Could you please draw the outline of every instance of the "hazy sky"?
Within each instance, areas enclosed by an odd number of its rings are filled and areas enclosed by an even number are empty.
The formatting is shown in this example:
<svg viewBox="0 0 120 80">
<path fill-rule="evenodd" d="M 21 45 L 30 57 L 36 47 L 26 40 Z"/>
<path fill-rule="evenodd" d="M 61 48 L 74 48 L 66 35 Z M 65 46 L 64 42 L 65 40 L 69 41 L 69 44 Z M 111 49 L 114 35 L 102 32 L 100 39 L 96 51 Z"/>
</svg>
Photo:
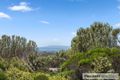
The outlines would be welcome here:
<svg viewBox="0 0 120 80">
<path fill-rule="evenodd" d="M 19 35 L 25 37 L 25 38 L 33 40 L 37 42 L 38 46 L 57 45 L 70 45 L 71 41 L 71 40 L 74 36 L 77 29 L 81 27 L 86 27 L 93 23 L 94 21 L 98 21 L 107 22 L 116 27 L 120 27 L 120 0 L 0 0 L 0 36 L 4 34 L 11 35 Z"/>
</svg>

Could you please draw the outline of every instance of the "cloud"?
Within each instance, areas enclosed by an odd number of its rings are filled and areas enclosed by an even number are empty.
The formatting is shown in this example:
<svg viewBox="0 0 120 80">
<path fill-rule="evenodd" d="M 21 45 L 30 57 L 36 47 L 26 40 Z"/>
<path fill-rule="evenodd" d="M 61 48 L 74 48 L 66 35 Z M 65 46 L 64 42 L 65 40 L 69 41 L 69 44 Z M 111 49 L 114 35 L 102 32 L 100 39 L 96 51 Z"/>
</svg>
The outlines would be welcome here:
<svg viewBox="0 0 120 80">
<path fill-rule="evenodd" d="M 76 36 L 76 32 L 72 32 L 72 35 L 75 36 Z"/>
<path fill-rule="evenodd" d="M 51 24 L 47 21 L 41 20 L 40 22 L 44 24 Z"/>
<path fill-rule="evenodd" d="M 9 19 L 10 19 L 12 18 L 8 15 L 2 12 L 0 12 L 0 18 Z"/>
<path fill-rule="evenodd" d="M 113 28 L 120 28 L 120 23 L 116 23 L 114 26 L 113 24 Z"/>
<path fill-rule="evenodd" d="M 28 3 L 24 2 L 20 2 L 19 5 L 16 5 L 8 7 L 8 9 L 12 10 L 13 11 L 26 12 L 34 10 L 29 6 L 28 7 Z"/>
</svg>

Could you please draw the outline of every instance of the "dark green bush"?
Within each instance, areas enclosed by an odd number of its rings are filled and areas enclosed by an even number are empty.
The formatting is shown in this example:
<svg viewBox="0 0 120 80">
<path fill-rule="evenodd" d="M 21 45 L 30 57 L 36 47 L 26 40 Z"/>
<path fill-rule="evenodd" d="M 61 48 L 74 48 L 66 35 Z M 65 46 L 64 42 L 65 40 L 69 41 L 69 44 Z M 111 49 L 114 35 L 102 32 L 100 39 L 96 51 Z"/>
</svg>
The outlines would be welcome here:
<svg viewBox="0 0 120 80">
<path fill-rule="evenodd" d="M 77 53 L 75 54 L 65 62 L 63 63 L 61 67 L 62 69 L 62 71 L 69 70 L 73 70 L 75 72 L 73 76 L 71 76 L 72 80 L 74 80 L 75 78 L 75 80 L 79 78 L 79 79 L 82 77 L 82 73 L 91 72 L 101 72 L 105 73 L 110 71 L 111 70 L 116 71 L 114 72 L 120 73 L 120 49 L 118 48 L 95 48 L 97 49 L 90 50 L 86 52 L 81 53 Z"/>
<path fill-rule="evenodd" d="M 0 72 L 0 80 L 8 80 L 7 77 L 4 72 Z"/>
<path fill-rule="evenodd" d="M 49 80 L 47 76 L 43 75 L 39 75 L 35 77 L 34 80 Z"/>
</svg>

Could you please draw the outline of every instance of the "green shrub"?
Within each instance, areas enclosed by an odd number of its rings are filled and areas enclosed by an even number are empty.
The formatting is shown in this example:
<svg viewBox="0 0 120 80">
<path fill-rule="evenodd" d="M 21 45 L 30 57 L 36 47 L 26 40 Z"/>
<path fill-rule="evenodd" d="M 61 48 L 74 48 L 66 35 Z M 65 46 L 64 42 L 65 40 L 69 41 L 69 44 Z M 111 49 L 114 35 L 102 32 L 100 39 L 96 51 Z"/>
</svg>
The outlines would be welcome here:
<svg viewBox="0 0 120 80">
<path fill-rule="evenodd" d="M 1 71 L 5 71 L 8 67 L 8 62 L 2 58 L 0 58 L 0 69 Z"/>
<path fill-rule="evenodd" d="M 0 72 L 0 80 L 8 80 L 7 77 L 4 72 Z"/>
<path fill-rule="evenodd" d="M 28 66 L 28 65 L 24 60 L 17 58 L 19 57 L 15 57 L 13 58 L 9 61 L 10 63 L 9 64 L 10 66 L 8 67 L 15 67 L 19 69 L 20 70 L 25 71 L 29 71 Z"/>
<path fill-rule="evenodd" d="M 73 70 L 75 72 L 73 76 L 69 76 L 73 79 L 71 80 L 81 79 L 82 77 L 82 73 L 91 72 L 109 72 L 111 70 L 116 71 L 114 72 L 120 73 L 120 49 L 118 48 L 95 48 L 97 49 L 90 50 L 86 52 L 80 53 L 73 53 L 75 54 L 61 65 L 62 71 L 71 70 Z M 75 78 L 72 77 L 75 76 Z"/>
<path fill-rule="evenodd" d="M 32 74 L 29 72 L 25 72 L 13 67 L 7 70 L 9 71 L 6 72 L 8 79 L 9 80 L 34 80 Z"/>
<path fill-rule="evenodd" d="M 68 80 L 68 79 L 62 76 L 61 76 L 55 75 L 57 76 L 51 76 L 50 75 L 49 80 Z"/>
<path fill-rule="evenodd" d="M 39 75 L 35 77 L 34 80 L 49 80 L 47 76 L 45 75 Z"/>
<path fill-rule="evenodd" d="M 94 66 L 94 67 L 92 71 L 93 72 L 100 72 L 98 73 L 102 72 L 100 73 L 104 72 L 105 73 L 112 69 L 112 62 L 106 57 L 101 57 L 94 59 L 94 61 L 92 62 L 92 66 Z"/>
</svg>

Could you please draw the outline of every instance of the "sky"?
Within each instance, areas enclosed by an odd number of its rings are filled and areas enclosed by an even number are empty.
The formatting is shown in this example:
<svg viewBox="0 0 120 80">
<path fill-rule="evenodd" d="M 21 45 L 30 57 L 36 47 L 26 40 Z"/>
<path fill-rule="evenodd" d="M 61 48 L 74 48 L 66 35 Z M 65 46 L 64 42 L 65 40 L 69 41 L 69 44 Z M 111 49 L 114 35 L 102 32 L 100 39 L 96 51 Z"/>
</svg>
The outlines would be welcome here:
<svg viewBox="0 0 120 80">
<path fill-rule="evenodd" d="M 81 27 L 87 27 L 96 21 L 105 22 L 107 22 L 115 28 L 118 27 L 120 27 L 120 0 L 0 0 L 0 36 L 4 35 L 2 34 L 11 35 L 16 35 L 24 37 L 28 39 L 28 40 L 32 40 L 36 42 L 38 46 L 58 45 L 62 45 L 69 46 L 71 45 L 71 41 L 73 37 L 74 37 L 77 30 L 78 29 Z"/>
</svg>

